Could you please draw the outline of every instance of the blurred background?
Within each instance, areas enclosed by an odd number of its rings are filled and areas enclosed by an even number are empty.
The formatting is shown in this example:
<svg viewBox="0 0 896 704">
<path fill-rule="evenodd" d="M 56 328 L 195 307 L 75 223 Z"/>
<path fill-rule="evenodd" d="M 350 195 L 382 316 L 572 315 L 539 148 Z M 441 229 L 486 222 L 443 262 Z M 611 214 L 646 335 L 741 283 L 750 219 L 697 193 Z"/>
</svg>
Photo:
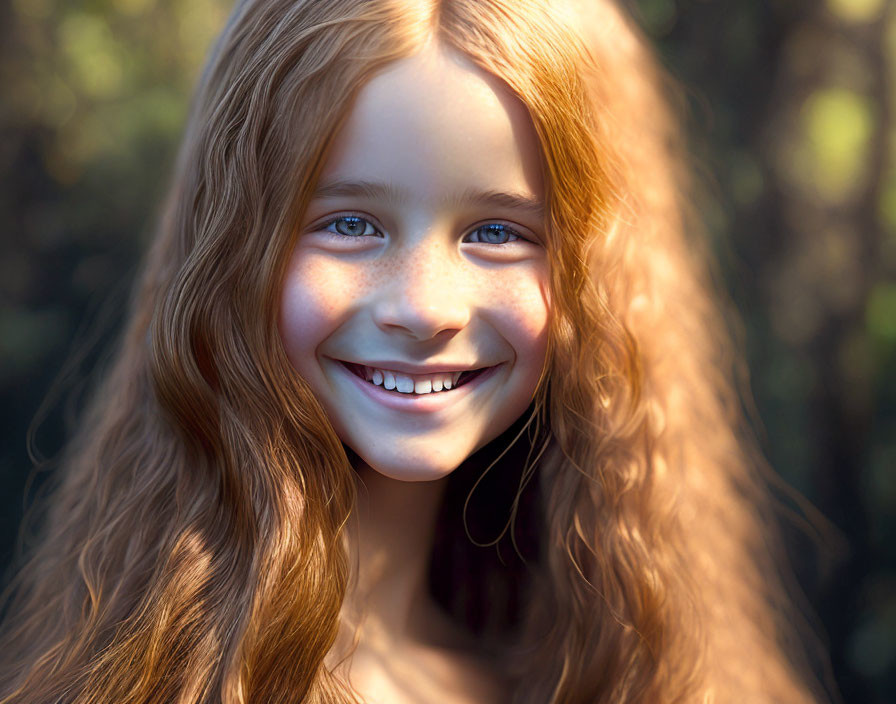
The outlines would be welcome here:
<svg viewBox="0 0 896 704">
<path fill-rule="evenodd" d="M 625 0 L 671 72 L 685 86 L 694 150 L 701 165 L 699 208 L 709 226 L 723 284 L 744 322 L 743 342 L 751 373 L 760 441 L 773 467 L 837 527 L 821 551 L 799 530 L 788 532 L 790 551 L 801 587 L 830 646 L 835 678 L 846 703 L 892 704 L 896 697 L 896 219 L 896 0 Z M 23 512 L 83 402 L 84 393 L 102 369 L 171 168 L 190 93 L 209 43 L 225 21 L 231 0 L 0 0 L 0 228 L 0 565 L 10 562 Z M 33 472 L 28 446 L 40 468 Z"/>
</svg>

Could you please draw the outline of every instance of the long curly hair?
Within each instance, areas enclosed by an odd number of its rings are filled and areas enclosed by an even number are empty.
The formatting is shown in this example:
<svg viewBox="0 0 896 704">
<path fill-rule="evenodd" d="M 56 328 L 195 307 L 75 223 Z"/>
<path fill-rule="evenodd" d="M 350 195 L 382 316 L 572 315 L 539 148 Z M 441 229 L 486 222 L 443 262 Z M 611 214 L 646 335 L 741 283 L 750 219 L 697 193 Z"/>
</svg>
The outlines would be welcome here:
<svg viewBox="0 0 896 704">
<path fill-rule="evenodd" d="M 547 244 L 552 314 L 546 373 L 527 416 L 482 452 L 492 452 L 512 525 L 507 533 L 527 559 L 516 566 L 481 557 L 490 551 L 447 533 L 437 540 L 433 562 L 449 613 L 503 651 L 518 703 L 810 702 L 818 693 L 797 645 L 775 552 L 767 492 L 754 450 L 742 438 L 732 347 L 710 291 L 695 220 L 688 214 L 688 177 L 665 79 L 632 23 L 608 0 L 240 0 L 212 51 L 194 99 L 168 199 L 137 285 L 116 357 L 64 454 L 37 544 L 9 589 L 0 674 L 0 702 L 41 703 L 351 702 L 355 697 L 328 665 L 351 572 L 344 532 L 355 501 L 352 464 L 321 406 L 286 358 L 277 330 L 279 290 L 302 216 L 331 141 L 359 89 L 379 70 L 435 39 L 504 81 L 527 107 L 540 140 L 548 200 Z M 447 515 L 472 536 L 476 497 L 468 481 Z M 501 618 L 485 618 L 489 597 L 513 595 Z M 501 454 L 510 435 L 526 451 Z"/>
</svg>

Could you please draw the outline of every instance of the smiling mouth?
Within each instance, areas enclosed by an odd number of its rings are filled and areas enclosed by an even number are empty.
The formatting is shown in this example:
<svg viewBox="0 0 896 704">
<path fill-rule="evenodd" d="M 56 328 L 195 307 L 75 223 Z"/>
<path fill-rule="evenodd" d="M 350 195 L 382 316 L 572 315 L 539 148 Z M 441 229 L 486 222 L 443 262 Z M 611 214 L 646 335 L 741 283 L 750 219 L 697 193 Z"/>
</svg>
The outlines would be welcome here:
<svg viewBox="0 0 896 704">
<path fill-rule="evenodd" d="M 484 367 L 477 369 L 464 371 L 455 377 L 450 373 L 434 376 L 447 378 L 444 383 L 434 382 L 422 385 L 414 383 L 410 376 L 399 373 L 395 373 L 384 377 L 381 371 L 367 366 L 339 360 L 341 364 L 353 374 L 373 386 L 378 386 L 386 392 L 399 396 L 442 394 L 458 388 L 468 383 L 493 367 Z"/>
</svg>

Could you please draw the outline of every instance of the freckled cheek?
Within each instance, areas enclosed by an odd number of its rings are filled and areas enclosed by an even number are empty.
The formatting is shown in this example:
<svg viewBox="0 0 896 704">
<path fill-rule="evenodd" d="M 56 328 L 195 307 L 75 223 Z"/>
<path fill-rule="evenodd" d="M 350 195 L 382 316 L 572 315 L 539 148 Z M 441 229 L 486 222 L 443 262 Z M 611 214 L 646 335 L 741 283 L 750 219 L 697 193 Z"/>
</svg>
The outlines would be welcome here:
<svg viewBox="0 0 896 704">
<path fill-rule="evenodd" d="M 526 360 L 539 365 L 546 351 L 550 305 L 545 276 L 514 276 L 508 275 L 492 282 L 489 293 L 491 302 L 489 306 L 503 334 L 514 347 L 516 352 L 521 357 L 526 354 Z"/>
<path fill-rule="evenodd" d="M 345 320 L 362 293 L 363 281 L 359 280 L 357 269 L 339 265 L 330 259 L 308 255 L 304 256 L 294 256 L 286 275 L 282 291 L 280 317 L 280 334 L 287 352 L 294 366 L 302 373 L 306 364 L 314 359 L 318 346 L 334 333 Z"/>
</svg>

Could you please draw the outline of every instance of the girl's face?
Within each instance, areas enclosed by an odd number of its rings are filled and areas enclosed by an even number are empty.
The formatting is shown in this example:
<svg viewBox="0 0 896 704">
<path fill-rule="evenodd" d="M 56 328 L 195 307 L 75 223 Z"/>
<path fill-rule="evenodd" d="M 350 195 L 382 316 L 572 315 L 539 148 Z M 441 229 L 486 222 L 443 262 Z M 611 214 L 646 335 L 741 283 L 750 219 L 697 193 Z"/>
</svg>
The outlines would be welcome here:
<svg viewBox="0 0 896 704">
<path fill-rule="evenodd" d="M 548 320 L 547 259 L 543 243 L 544 198 L 539 145 L 526 109 L 501 82 L 458 55 L 431 46 L 418 55 L 395 63 L 365 85 L 334 143 L 307 212 L 282 290 L 279 331 L 291 362 L 320 400 L 342 441 L 374 469 L 392 478 L 414 481 L 440 479 L 508 427 L 531 403 L 545 358 Z"/>
</svg>

